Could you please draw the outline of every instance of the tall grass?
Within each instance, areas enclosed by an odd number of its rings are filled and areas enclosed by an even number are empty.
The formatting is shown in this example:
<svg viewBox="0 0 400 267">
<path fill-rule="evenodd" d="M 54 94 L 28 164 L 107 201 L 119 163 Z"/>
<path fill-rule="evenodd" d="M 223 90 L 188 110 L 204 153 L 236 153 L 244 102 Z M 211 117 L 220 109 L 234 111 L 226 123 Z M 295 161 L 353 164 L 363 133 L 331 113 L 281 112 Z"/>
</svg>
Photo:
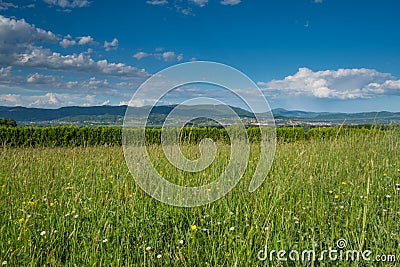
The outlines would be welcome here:
<svg viewBox="0 0 400 267">
<path fill-rule="evenodd" d="M 379 134 L 347 134 L 328 139 L 315 139 L 290 143 L 279 143 L 272 168 L 263 185 L 253 193 L 246 192 L 257 162 L 258 153 L 254 144 L 245 175 L 239 183 L 227 196 L 216 202 L 197 208 L 182 208 L 165 205 L 151 198 L 137 187 L 125 164 L 121 147 L 35 148 L 2 148 L 0 163 L 0 261 L 12 266 L 48 265 L 167 266 L 294 266 L 293 262 L 272 261 L 262 262 L 257 259 L 257 253 L 267 245 L 269 250 L 314 249 L 318 251 L 335 247 L 338 239 L 343 238 L 349 241 L 346 249 L 371 250 L 373 255 L 388 254 L 400 254 L 400 193 L 400 132 L 392 130 Z M 216 162 L 203 172 L 193 174 L 176 171 L 161 155 L 162 149 L 155 145 L 149 149 L 154 165 L 158 171 L 177 183 L 194 186 L 212 181 L 227 164 L 230 149 L 227 145 L 219 144 Z M 183 149 L 185 154 L 198 157 L 198 146 L 186 145 Z M 328 262 L 314 264 L 349 266 L 348 262 Z M 302 266 L 308 263 L 295 263 Z"/>
</svg>

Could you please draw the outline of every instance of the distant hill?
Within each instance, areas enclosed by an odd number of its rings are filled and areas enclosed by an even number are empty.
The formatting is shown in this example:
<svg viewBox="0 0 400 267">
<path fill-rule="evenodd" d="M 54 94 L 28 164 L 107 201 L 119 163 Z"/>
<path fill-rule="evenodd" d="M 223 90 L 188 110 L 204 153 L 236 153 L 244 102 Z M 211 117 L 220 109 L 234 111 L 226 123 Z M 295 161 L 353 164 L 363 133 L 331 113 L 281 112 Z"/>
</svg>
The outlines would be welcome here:
<svg viewBox="0 0 400 267">
<path fill-rule="evenodd" d="M 99 106 L 81 107 L 75 106 L 63 107 L 56 109 L 50 109 L 0 106 L 0 118 L 8 118 L 16 120 L 19 125 L 54 125 L 65 124 L 88 125 L 122 125 L 127 106 L 108 106 Z M 395 113 L 386 111 L 376 112 L 347 113 L 311 112 L 295 110 L 278 109 L 272 109 L 275 119 L 284 125 L 295 121 L 299 123 L 322 122 L 335 124 L 344 123 L 360 124 L 373 123 L 383 123 L 385 124 L 392 123 L 400 124 L 400 112 Z M 176 111 L 176 115 L 184 117 L 187 116 L 206 116 L 211 115 L 222 118 L 226 118 L 230 116 L 222 106 L 199 105 L 193 106 L 182 106 Z M 165 117 L 177 106 L 171 105 L 153 107 L 149 120 L 152 124 L 157 124 L 163 121 Z M 230 107 L 243 119 L 249 121 L 255 117 L 251 112 L 237 107 Z M 150 107 L 131 107 L 130 110 L 139 119 L 147 113 Z"/>
</svg>

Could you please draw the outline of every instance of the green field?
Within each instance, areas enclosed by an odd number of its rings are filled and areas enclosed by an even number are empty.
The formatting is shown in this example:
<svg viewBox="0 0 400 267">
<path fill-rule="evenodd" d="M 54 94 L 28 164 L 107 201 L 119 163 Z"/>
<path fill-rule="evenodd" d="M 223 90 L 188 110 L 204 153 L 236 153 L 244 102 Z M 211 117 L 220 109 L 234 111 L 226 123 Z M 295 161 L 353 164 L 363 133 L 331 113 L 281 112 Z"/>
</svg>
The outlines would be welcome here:
<svg viewBox="0 0 400 267">
<path fill-rule="evenodd" d="M 1 148 L 0 172 L 0 261 L 10 266 L 50 265 L 103 266 L 339 266 L 379 266 L 378 262 L 360 261 L 287 262 L 278 260 L 275 254 L 272 260 L 260 261 L 256 256 L 267 244 L 268 250 L 314 250 L 318 252 L 334 248 L 339 239 L 347 240 L 346 250 L 371 250 L 373 259 L 380 255 L 395 255 L 400 263 L 400 130 L 387 130 L 381 134 L 351 133 L 328 139 L 317 138 L 289 143 L 278 142 L 274 162 L 266 180 L 260 188 L 253 193 L 246 192 L 258 158 L 256 146 L 252 144 L 252 152 L 246 172 L 239 184 L 225 197 L 211 204 L 194 208 L 173 207 L 154 200 L 137 187 L 125 163 L 122 147 L 115 146 L 32 148 Z M 213 180 L 228 162 L 229 145 L 219 144 L 217 158 L 213 164 L 203 172 L 195 174 L 178 173 L 160 156 L 161 148 L 156 145 L 150 146 L 150 153 L 158 171 L 184 185 L 198 185 Z M 183 149 L 188 156 L 196 157 L 198 146 L 186 145 Z M 392 261 L 383 266 L 395 266 Z"/>
</svg>

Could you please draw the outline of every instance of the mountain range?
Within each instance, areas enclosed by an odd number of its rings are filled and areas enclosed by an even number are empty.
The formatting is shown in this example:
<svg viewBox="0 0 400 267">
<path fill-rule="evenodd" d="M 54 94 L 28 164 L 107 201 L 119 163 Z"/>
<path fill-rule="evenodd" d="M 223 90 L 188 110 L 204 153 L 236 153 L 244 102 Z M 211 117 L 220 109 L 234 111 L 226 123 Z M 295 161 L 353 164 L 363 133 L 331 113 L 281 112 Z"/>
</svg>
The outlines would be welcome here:
<svg viewBox="0 0 400 267">
<path fill-rule="evenodd" d="M 20 125 L 57 125 L 64 124 L 87 125 L 122 125 L 127 106 L 97 106 L 83 107 L 75 106 L 63 107 L 56 109 L 32 108 L 18 106 L 14 107 L 0 106 L 0 118 L 7 118 L 14 119 Z M 271 110 L 278 125 L 295 125 L 324 123 L 327 124 L 339 124 L 343 123 L 352 124 L 369 124 L 373 123 L 386 124 L 400 124 L 400 112 L 389 112 L 385 111 L 375 112 L 347 113 L 312 112 L 278 108 Z M 193 106 L 180 106 L 177 116 L 187 116 L 191 115 L 207 117 L 209 115 L 225 118 L 231 116 L 223 106 L 197 105 Z M 155 125 L 161 123 L 164 119 L 176 106 L 172 105 L 166 106 L 155 106 L 152 110 L 148 121 Z M 239 117 L 248 122 L 255 118 L 254 114 L 246 110 L 236 107 L 231 107 Z M 140 119 L 148 113 L 150 107 L 130 107 L 129 112 Z"/>
</svg>

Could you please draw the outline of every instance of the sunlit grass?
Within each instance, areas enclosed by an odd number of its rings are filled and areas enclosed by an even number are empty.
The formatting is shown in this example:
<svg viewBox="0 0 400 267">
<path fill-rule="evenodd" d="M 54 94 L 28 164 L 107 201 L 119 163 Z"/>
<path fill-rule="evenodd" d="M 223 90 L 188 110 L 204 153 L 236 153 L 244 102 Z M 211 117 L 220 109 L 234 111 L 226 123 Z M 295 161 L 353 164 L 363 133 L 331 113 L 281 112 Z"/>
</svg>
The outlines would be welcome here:
<svg viewBox="0 0 400 267">
<path fill-rule="evenodd" d="M 2 148 L 0 159 L 0 261 L 12 266 L 41 265 L 81 265 L 196 266 L 252 266 L 265 264 L 257 260 L 257 252 L 266 246 L 276 250 L 328 249 L 335 246 L 337 240 L 343 238 L 347 240 L 349 249 L 369 249 L 375 254 L 399 253 L 400 249 L 400 235 L 398 231 L 400 223 L 400 132 L 389 131 L 384 135 L 375 136 L 361 135 L 341 136 L 334 140 L 316 140 L 278 144 L 272 169 L 263 185 L 252 194 L 246 192 L 257 161 L 257 149 L 253 147 L 247 170 L 238 186 L 222 199 L 209 205 L 196 208 L 181 208 L 165 205 L 151 198 L 137 187 L 125 163 L 121 147 L 59 148 Z M 228 163 L 230 150 L 228 146 L 219 145 L 216 162 L 203 172 L 192 174 L 176 171 L 162 155 L 162 148 L 155 146 L 149 149 L 157 170 L 172 177 L 181 184 L 194 186 L 214 180 Z M 193 159 L 199 158 L 198 149 L 193 146 L 182 147 L 184 153 L 193 153 Z M 284 262 L 274 261 L 270 265 L 279 266 L 291 265 Z M 346 266 L 346 262 L 337 262 Z"/>
</svg>

